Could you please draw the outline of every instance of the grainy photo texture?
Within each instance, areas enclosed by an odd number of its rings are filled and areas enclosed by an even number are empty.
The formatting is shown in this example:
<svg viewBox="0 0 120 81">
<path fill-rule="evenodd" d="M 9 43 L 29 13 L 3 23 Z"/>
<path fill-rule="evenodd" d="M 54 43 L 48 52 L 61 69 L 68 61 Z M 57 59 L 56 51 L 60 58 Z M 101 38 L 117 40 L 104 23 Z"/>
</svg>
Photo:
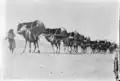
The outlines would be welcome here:
<svg viewBox="0 0 120 81">
<path fill-rule="evenodd" d="M 4 65 L 3 80 L 22 80 L 27 79 L 28 81 L 32 80 L 32 81 L 36 80 L 40 81 L 41 80 L 68 80 L 77 81 L 75 80 L 84 81 L 119 81 L 120 76 L 120 72 L 119 65 L 120 64 L 119 59 L 120 55 L 119 54 L 120 49 L 119 46 L 119 8 L 117 0 L 6 0 L 6 35 L 3 40 L 4 55 Z"/>
</svg>

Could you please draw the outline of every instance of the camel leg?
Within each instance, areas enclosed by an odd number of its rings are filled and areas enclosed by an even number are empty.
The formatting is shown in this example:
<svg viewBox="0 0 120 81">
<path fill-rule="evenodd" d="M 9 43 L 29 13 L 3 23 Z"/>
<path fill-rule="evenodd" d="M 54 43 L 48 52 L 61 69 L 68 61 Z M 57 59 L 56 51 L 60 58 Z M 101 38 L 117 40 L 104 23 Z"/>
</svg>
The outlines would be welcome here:
<svg viewBox="0 0 120 81">
<path fill-rule="evenodd" d="M 73 53 L 76 53 L 76 46 L 73 46 Z"/>
<path fill-rule="evenodd" d="M 77 46 L 75 46 L 75 53 L 77 53 Z"/>
<path fill-rule="evenodd" d="M 78 47 L 77 45 L 76 51 L 78 54 Z"/>
<path fill-rule="evenodd" d="M 58 44 L 55 45 L 56 47 L 57 48 L 55 53 L 57 54 L 58 52 Z"/>
<path fill-rule="evenodd" d="M 70 46 L 68 46 L 68 51 L 70 54 Z"/>
<path fill-rule="evenodd" d="M 66 52 L 66 46 L 64 46 L 64 52 Z"/>
<path fill-rule="evenodd" d="M 75 53 L 76 49 L 75 45 L 74 47 L 73 45 L 73 53 Z"/>
<path fill-rule="evenodd" d="M 60 51 L 60 43 L 57 43 L 57 52 L 59 55 Z"/>
<path fill-rule="evenodd" d="M 34 42 L 34 47 L 35 45 L 34 50 L 33 52 L 35 52 L 36 48 L 36 42 Z"/>
<path fill-rule="evenodd" d="M 23 51 L 21 54 L 24 53 L 27 45 L 27 41 L 26 40 L 25 45 Z"/>
<path fill-rule="evenodd" d="M 60 42 L 59 45 L 59 54 L 60 52 L 61 46 L 60 48 L 61 44 Z"/>
<path fill-rule="evenodd" d="M 58 46 L 59 48 L 59 54 L 60 52 L 60 45 Z"/>
<path fill-rule="evenodd" d="M 37 43 L 38 53 L 40 53 L 38 41 L 37 40 L 36 45 Z"/>
<path fill-rule="evenodd" d="M 73 53 L 74 49 L 73 50 L 73 46 L 70 47 L 71 53 Z"/>
<path fill-rule="evenodd" d="M 73 53 L 73 47 L 71 45 L 70 50 L 71 50 L 70 53 Z"/>
<path fill-rule="evenodd" d="M 67 46 L 67 53 L 69 53 L 69 46 Z"/>
<path fill-rule="evenodd" d="M 31 42 L 29 42 L 29 53 L 31 53 Z"/>
<path fill-rule="evenodd" d="M 54 52 L 55 53 L 54 45 L 52 43 L 51 45 Z"/>
<path fill-rule="evenodd" d="M 72 53 L 76 52 L 75 51 L 75 47 L 73 45 L 72 47 Z"/>
<path fill-rule="evenodd" d="M 75 53 L 77 53 L 77 46 L 75 46 Z"/>
<path fill-rule="evenodd" d="M 69 46 L 69 51 L 70 55 L 72 52 L 72 48 L 73 47 Z"/>
<path fill-rule="evenodd" d="M 54 53 L 56 54 L 57 53 L 57 49 L 54 49 Z M 55 43 L 54 46 L 55 47 L 57 48 L 57 45 Z"/>
</svg>

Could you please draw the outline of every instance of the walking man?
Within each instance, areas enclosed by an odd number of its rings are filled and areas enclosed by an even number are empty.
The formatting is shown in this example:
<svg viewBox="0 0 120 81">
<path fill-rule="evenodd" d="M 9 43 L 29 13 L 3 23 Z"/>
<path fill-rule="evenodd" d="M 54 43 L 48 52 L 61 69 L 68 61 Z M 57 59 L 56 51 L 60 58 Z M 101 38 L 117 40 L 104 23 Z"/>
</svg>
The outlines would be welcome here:
<svg viewBox="0 0 120 81">
<path fill-rule="evenodd" d="M 10 53 L 11 51 L 13 53 L 16 46 L 14 37 L 15 37 L 14 31 L 15 30 L 11 29 L 8 31 L 8 34 L 6 38 L 4 39 L 7 40 L 8 40 L 9 46 Z"/>
</svg>

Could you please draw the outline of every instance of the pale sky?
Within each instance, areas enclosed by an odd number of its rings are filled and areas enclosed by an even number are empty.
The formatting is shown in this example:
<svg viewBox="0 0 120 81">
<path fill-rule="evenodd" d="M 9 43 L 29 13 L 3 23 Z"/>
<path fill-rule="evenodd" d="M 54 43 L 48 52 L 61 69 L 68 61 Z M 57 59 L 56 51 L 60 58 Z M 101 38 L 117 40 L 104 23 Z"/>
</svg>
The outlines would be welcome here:
<svg viewBox="0 0 120 81">
<path fill-rule="evenodd" d="M 107 39 L 111 41 L 115 41 L 118 42 L 118 31 L 119 25 L 118 27 L 119 21 L 118 4 L 116 0 L 8 0 L 7 3 L 7 14 L 6 12 L 7 18 L 6 17 L 7 23 L 7 29 L 12 28 L 16 29 L 19 22 L 25 22 L 37 20 L 40 20 L 45 24 L 46 28 L 56 28 L 63 27 L 67 29 L 68 31 L 72 31 L 77 30 L 80 34 L 84 34 L 86 36 L 90 36 L 92 40 L 99 39 Z M 23 39 L 18 36 L 16 37 L 21 39 Z"/>
</svg>

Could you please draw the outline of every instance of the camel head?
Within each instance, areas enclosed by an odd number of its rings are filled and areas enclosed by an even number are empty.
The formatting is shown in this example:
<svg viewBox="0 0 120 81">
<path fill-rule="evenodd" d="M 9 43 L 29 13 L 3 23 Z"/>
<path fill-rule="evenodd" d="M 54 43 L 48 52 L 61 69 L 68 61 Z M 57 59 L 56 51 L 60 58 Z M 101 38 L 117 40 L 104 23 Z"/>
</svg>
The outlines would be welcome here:
<svg viewBox="0 0 120 81">
<path fill-rule="evenodd" d="M 17 33 L 21 35 L 26 29 L 26 27 L 24 26 L 27 26 L 22 23 L 20 23 L 18 24 Z"/>
</svg>

